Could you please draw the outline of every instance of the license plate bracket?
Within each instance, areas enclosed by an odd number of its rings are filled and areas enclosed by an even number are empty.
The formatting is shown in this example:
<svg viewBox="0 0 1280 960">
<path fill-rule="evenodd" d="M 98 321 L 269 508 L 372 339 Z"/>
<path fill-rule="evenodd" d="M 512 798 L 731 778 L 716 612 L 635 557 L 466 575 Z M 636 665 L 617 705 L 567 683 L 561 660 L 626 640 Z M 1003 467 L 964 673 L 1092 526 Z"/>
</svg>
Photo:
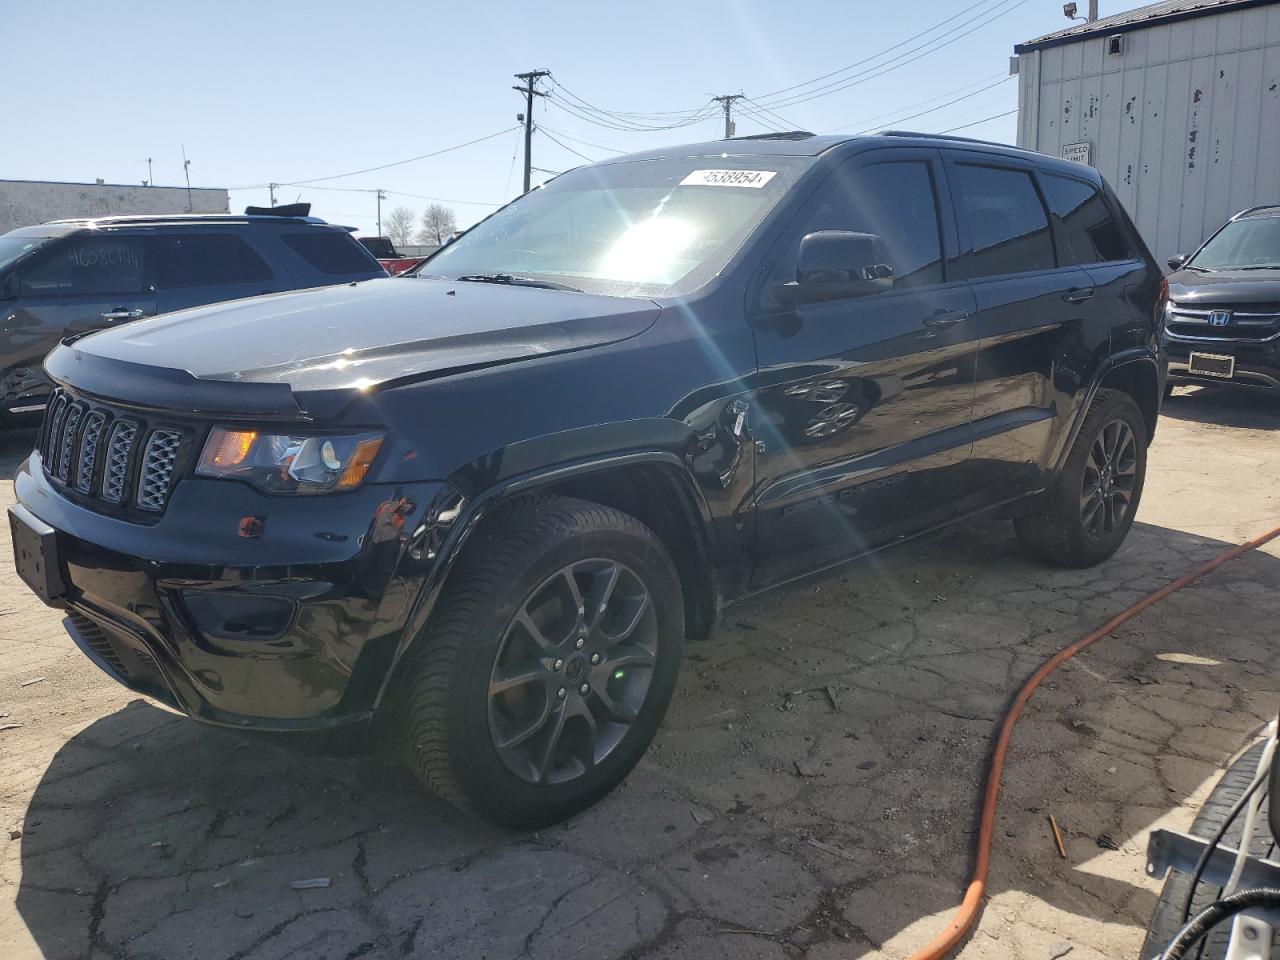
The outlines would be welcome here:
<svg viewBox="0 0 1280 960">
<path fill-rule="evenodd" d="M 1223 379 L 1230 379 L 1234 377 L 1235 356 L 1213 354 L 1197 352 L 1191 352 L 1188 361 L 1188 372 L 1195 375 L 1213 377 Z"/>
<path fill-rule="evenodd" d="M 15 567 L 22 580 L 46 603 L 50 603 L 67 594 L 61 570 L 56 531 L 18 503 L 8 508 Z"/>
</svg>

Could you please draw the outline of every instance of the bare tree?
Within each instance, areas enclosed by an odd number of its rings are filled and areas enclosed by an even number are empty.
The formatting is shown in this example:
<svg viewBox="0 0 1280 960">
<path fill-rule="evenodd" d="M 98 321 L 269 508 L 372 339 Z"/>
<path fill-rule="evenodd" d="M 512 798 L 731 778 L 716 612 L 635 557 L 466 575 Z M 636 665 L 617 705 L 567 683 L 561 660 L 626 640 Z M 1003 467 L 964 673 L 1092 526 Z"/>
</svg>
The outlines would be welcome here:
<svg viewBox="0 0 1280 960">
<path fill-rule="evenodd" d="M 443 245 L 446 239 L 457 230 L 455 215 L 452 210 L 438 203 L 432 203 L 425 210 L 422 217 L 422 228 L 419 232 L 418 239 L 419 243 Z"/>
<path fill-rule="evenodd" d="M 383 222 L 384 235 L 388 237 L 394 245 L 398 246 L 410 243 L 412 239 L 416 217 L 415 213 L 410 207 L 400 206 L 392 210 Z"/>
</svg>

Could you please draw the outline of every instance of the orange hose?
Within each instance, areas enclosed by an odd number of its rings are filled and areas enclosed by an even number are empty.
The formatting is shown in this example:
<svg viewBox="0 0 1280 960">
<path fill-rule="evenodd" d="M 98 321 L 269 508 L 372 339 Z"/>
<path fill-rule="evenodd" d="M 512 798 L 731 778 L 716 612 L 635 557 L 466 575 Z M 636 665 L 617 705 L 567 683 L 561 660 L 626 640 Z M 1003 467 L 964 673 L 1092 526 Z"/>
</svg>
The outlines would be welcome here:
<svg viewBox="0 0 1280 960">
<path fill-rule="evenodd" d="M 1013 729 L 1025 705 L 1042 682 L 1067 660 L 1104 637 L 1140 613 L 1225 563 L 1280 536 L 1280 526 L 1254 539 L 1231 548 L 1187 574 L 1150 594 L 1112 618 L 1099 628 L 1067 646 L 1043 664 L 1022 686 L 1002 721 L 985 782 L 974 868 L 962 902 L 946 927 L 929 943 L 912 955 L 911 960 L 941 960 L 957 945 L 977 919 L 986 885 L 997 805 L 1003 768 Z"/>
</svg>

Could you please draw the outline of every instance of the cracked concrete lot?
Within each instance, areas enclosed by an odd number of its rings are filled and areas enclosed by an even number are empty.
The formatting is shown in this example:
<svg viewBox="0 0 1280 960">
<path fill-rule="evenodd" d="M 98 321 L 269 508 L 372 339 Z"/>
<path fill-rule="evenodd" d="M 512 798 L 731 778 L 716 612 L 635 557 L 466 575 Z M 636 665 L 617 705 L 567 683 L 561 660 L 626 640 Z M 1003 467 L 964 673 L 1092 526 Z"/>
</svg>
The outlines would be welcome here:
<svg viewBox="0 0 1280 960">
<path fill-rule="evenodd" d="M 977 791 L 993 724 L 1014 687 L 1052 652 L 1201 561 L 1280 522 L 1280 407 L 1257 398 L 1185 389 L 1168 404 L 1153 450 L 1139 522 L 1118 556 L 1087 572 L 1047 569 L 1021 556 L 1008 523 L 986 524 L 809 581 L 738 608 L 708 642 L 689 644 L 677 697 L 652 750 L 621 790 L 568 824 L 534 834 L 513 834 L 459 816 L 427 796 L 391 761 L 304 758 L 175 717 L 115 686 L 71 646 L 58 620 L 16 581 L 5 545 L 0 577 L 0 728 L 0 765 L 0 957 L 27 958 L 490 958 L 901 958 L 941 928 L 966 884 Z M 1049 958 L 1069 943 L 1071 960 L 1136 956 L 1159 886 L 1143 875 L 1146 834 L 1156 825 L 1185 829 L 1225 762 L 1277 712 L 1280 543 L 1238 559 L 1135 620 L 1066 666 L 1033 698 L 1009 756 L 987 907 L 961 958 Z M 0 465 L 8 476 L 30 443 L 30 434 L 0 438 Z M 1046 821 L 1055 815 L 1068 855 L 1060 859 Z"/>
</svg>

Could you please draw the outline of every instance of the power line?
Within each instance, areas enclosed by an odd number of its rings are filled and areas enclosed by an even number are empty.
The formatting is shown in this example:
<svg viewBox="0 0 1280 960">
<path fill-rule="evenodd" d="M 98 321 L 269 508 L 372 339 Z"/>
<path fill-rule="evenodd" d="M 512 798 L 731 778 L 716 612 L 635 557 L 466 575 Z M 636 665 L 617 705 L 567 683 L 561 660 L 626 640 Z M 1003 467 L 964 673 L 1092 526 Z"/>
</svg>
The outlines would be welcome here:
<svg viewBox="0 0 1280 960">
<path fill-rule="evenodd" d="M 836 130 L 852 129 L 858 133 L 866 133 L 875 128 L 892 128 L 904 122 L 924 116 L 986 92 L 1002 85 L 1013 77 L 1003 76 L 1000 80 L 921 111 L 896 118 L 885 122 L 886 117 L 894 116 L 896 111 L 865 120 L 847 123 L 832 128 L 828 128 L 821 132 L 832 132 Z M 940 97 L 899 108 L 903 110 L 909 110 L 931 103 Z M 949 92 L 954 93 L 967 88 L 961 87 Z"/>
<path fill-rule="evenodd" d="M 970 35 L 1025 4 L 1029 0 L 1017 0 L 1001 9 L 990 8 L 983 13 L 992 15 L 958 33 L 952 31 L 929 40 L 885 62 L 871 66 L 839 81 L 815 89 L 804 94 L 769 102 L 768 106 L 772 108 L 785 108 L 835 93 L 877 78 L 918 61 Z M 999 0 L 1002 4 L 1008 0 Z"/>
<path fill-rule="evenodd" d="M 870 56 L 813 79 L 759 95 L 761 99 L 775 98 L 783 94 L 808 86 L 814 85 L 880 58 L 891 52 L 965 16 L 974 17 L 976 12 L 974 7 L 965 6 L 957 13 L 934 24 L 922 31 Z M 981 0 L 975 7 L 980 7 L 990 0 Z M 1004 0 L 996 0 L 997 5 Z"/>
<path fill-rule="evenodd" d="M 610 147 L 588 141 L 569 135 L 558 129 L 548 127 L 544 124 L 540 124 L 539 129 L 553 133 L 557 136 L 585 146 L 617 154 L 626 154 L 628 151 Z"/>
<path fill-rule="evenodd" d="M 301 180 L 289 181 L 276 181 L 276 186 L 291 185 L 308 185 L 386 169 L 434 157 L 493 139 L 518 128 L 510 127 L 500 131 L 459 144 L 409 158 L 345 173 Z M 268 186 L 267 182 L 228 188 L 233 190 L 260 189 Z"/>
<path fill-rule="evenodd" d="M 795 124 L 754 100 L 748 97 L 744 97 L 747 103 L 752 105 L 759 110 L 770 115 L 782 124 L 782 131 L 787 131 L 799 129 Z"/>
<path fill-rule="evenodd" d="M 552 135 L 544 128 L 540 126 L 539 132 L 564 149 L 589 163 L 596 163 L 595 159 L 587 156 L 575 149 L 562 142 Z"/>
<path fill-rule="evenodd" d="M 341 192 L 374 194 L 381 192 L 394 195 L 445 203 L 464 205 L 500 206 L 502 203 L 436 197 L 416 194 L 397 190 L 370 188 L 343 187 L 312 185 L 304 185 L 307 190 L 317 190 L 331 192 Z M 250 189 L 252 188 L 227 188 L 229 189 Z"/>
<path fill-rule="evenodd" d="M 989 121 L 1009 116 L 1018 112 L 1016 108 L 1015 109 L 957 126 L 949 128 L 939 132 L 944 134 L 971 127 L 976 126 Z"/>
</svg>

